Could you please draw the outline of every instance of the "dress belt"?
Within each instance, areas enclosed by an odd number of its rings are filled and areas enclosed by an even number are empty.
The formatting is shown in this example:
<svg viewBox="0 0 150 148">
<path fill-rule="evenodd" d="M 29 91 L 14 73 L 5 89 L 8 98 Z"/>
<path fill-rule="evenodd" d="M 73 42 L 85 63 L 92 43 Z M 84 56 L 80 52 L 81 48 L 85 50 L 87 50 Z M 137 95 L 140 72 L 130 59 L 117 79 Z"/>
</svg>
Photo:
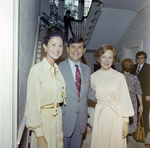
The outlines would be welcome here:
<svg viewBox="0 0 150 148">
<path fill-rule="evenodd" d="M 98 100 L 97 105 L 100 105 L 98 116 L 98 119 L 100 118 L 99 117 L 102 111 L 105 107 L 110 107 L 119 117 L 120 115 L 120 101 L 104 102 L 100 101 L 99 102 Z M 98 121 L 99 121 L 99 120 L 98 120 Z"/>
<path fill-rule="evenodd" d="M 55 105 L 53 104 L 47 104 L 49 105 L 45 105 L 40 108 L 42 109 L 50 109 L 55 108 Z M 57 103 L 56 107 L 58 108 L 60 105 Z"/>
<path fill-rule="evenodd" d="M 46 105 L 41 107 L 41 109 L 55 109 L 52 111 L 52 115 L 55 116 L 58 114 L 57 108 L 60 107 L 59 103 L 56 104 L 58 105 L 50 104 Z"/>
</svg>

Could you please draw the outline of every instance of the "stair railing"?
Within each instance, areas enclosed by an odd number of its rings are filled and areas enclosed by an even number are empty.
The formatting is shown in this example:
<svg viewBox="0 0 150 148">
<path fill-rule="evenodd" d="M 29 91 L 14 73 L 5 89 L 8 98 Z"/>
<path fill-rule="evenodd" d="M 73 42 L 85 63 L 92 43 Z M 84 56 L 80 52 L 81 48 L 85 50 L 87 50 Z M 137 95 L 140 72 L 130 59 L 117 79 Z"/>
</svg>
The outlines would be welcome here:
<svg viewBox="0 0 150 148">
<path fill-rule="evenodd" d="M 85 40 L 86 46 L 88 45 L 88 41 L 89 41 L 91 35 L 97 20 L 100 14 L 103 10 L 104 6 L 104 4 L 101 0 L 97 5 L 94 13 L 92 18 L 92 20 L 90 16 L 89 18 L 89 14 L 91 13 L 91 8 L 93 4 L 94 3 L 98 3 L 96 2 L 92 2 L 90 9 L 87 16 L 86 17 L 82 17 L 82 20 L 72 20 L 71 23 L 72 29 L 70 31 L 74 33 L 74 35 L 80 36 Z"/>
<path fill-rule="evenodd" d="M 72 30 L 70 29 L 74 34 L 74 35 L 81 36 L 83 38 L 85 38 L 86 32 L 86 17 L 83 17 L 82 20 L 75 20 L 71 21 Z"/>
</svg>

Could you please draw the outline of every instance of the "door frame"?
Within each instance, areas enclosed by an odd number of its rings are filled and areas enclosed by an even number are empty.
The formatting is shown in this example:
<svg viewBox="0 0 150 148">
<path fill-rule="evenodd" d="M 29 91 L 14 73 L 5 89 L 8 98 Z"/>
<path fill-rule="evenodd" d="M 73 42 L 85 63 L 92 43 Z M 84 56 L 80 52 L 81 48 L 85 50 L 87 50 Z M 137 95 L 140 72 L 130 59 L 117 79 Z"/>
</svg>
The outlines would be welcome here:
<svg viewBox="0 0 150 148">
<path fill-rule="evenodd" d="M 0 33 L 1 31 L 0 38 L 0 47 L 1 51 L 0 58 L 0 67 L 2 72 L 0 74 L 0 104 L 0 147 L 3 148 L 17 148 L 17 98 L 18 92 L 17 94 L 18 84 L 17 86 L 18 78 L 18 32 L 19 4 L 19 0 L 6 0 L 4 1 L 0 1 L 0 19 L 1 17 L 0 23 Z"/>
<path fill-rule="evenodd" d="M 128 58 L 132 57 L 131 56 L 131 50 L 135 48 L 136 48 L 140 49 L 137 51 L 143 51 L 143 40 L 140 41 L 136 42 L 134 42 L 129 44 L 123 45 L 123 59 Z"/>
</svg>

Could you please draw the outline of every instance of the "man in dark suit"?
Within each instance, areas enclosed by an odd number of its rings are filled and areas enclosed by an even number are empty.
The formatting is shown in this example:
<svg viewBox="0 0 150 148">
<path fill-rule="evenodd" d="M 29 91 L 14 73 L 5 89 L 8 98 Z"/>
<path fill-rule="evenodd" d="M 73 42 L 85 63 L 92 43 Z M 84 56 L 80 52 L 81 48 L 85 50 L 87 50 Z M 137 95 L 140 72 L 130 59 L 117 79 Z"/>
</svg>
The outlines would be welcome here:
<svg viewBox="0 0 150 148">
<path fill-rule="evenodd" d="M 145 52 L 141 51 L 140 51 L 136 54 L 136 58 L 137 64 L 134 65 L 134 70 L 133 68 L 132 74 L 137 75 L 138 78 L 140 82 L 143 94 L 142 96 L 143 98 L 143 112 L 144 124 L 145 134 L 146 136 L 149 130 L 149 117 L 150 101 L 149 103 L 150 99 L 150 65 L 146 63 L 147 58 L 147 54 Z"/>
<path fill-rule="evenodd" d="M 65 41 L 67 42 L 68 41 L 68 37 L 69 27 L 71 28 L 69 29 L 72 29 L 71 24 L 71 20 L 75 20 L 73 19 L 75 18 L 70 16 L 71 12 L 72 11 L 68 10 L 67 9 L 66 14 L 64 17 L 64 26 L 65 32 L 64 33 Z"/>
<path fill-rule="evenodd" d="M 66 107 L 64 104 L 61 106 L 63 115 L 63 123 L 64 143 L 64 148 L 80 148 L 81 146 L 82 136 L 85 131 L 86 131 L 87 119 L 87 110 L 88 108 L 87 103 L 87 99 L 91 100 L 96 101 L 94 92 L 93 91 L 90 86 L 90 79 L 91 71 L 89 67 L 81 62 L 80 61 L 81 58 L 85 51 L 85 45 L 83 39 L 80 37 L 76 36 L 71 38 L 68 42 L 68 44 L 67 51 L 69 55 L 68 59 L 64 61 L 59 64 L 59 68 L 65 80 L 67 89 L 66 88 L 67 93 L 66 100 Z"/>
</svg>

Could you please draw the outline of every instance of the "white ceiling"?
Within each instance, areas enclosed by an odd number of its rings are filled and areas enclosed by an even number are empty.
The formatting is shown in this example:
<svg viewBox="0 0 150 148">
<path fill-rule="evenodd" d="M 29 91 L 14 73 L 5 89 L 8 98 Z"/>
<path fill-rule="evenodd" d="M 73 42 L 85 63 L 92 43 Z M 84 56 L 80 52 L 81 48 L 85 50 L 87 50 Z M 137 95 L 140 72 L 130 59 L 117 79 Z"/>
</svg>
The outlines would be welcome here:
<svg viewBox="0 0 150 148">
<path fill-rule="evenodd" d="M 150 4 L 150 0 L 103 0 L 103 1 L 105 5 L 104 10 L 100 15 L 97 21 L 94 29 L 90 38 L 87 49 L 90 50 L 97 50 L 101 45 L 106 44 L 110 44 L 114 46 L 115 47 L 123 35 L 126 30 L 129 26 L 135 17 L 136 17 L 137 13 L 136 11 L 139 11 L 146 7 L 146 6 Z"/>
<path fill-rule="evenodd" d="M 103 0 L 104 4 L 105 4 L 105 8 L 114 8 L 119 9 L 130 10 L 134 10 L 132 11 L 136 10 L 135 11 L 140 8 L 145 7 L 145 4 L 146 6 L 149 2 L 150 4 L 150 0 Z"/>
</svg>

